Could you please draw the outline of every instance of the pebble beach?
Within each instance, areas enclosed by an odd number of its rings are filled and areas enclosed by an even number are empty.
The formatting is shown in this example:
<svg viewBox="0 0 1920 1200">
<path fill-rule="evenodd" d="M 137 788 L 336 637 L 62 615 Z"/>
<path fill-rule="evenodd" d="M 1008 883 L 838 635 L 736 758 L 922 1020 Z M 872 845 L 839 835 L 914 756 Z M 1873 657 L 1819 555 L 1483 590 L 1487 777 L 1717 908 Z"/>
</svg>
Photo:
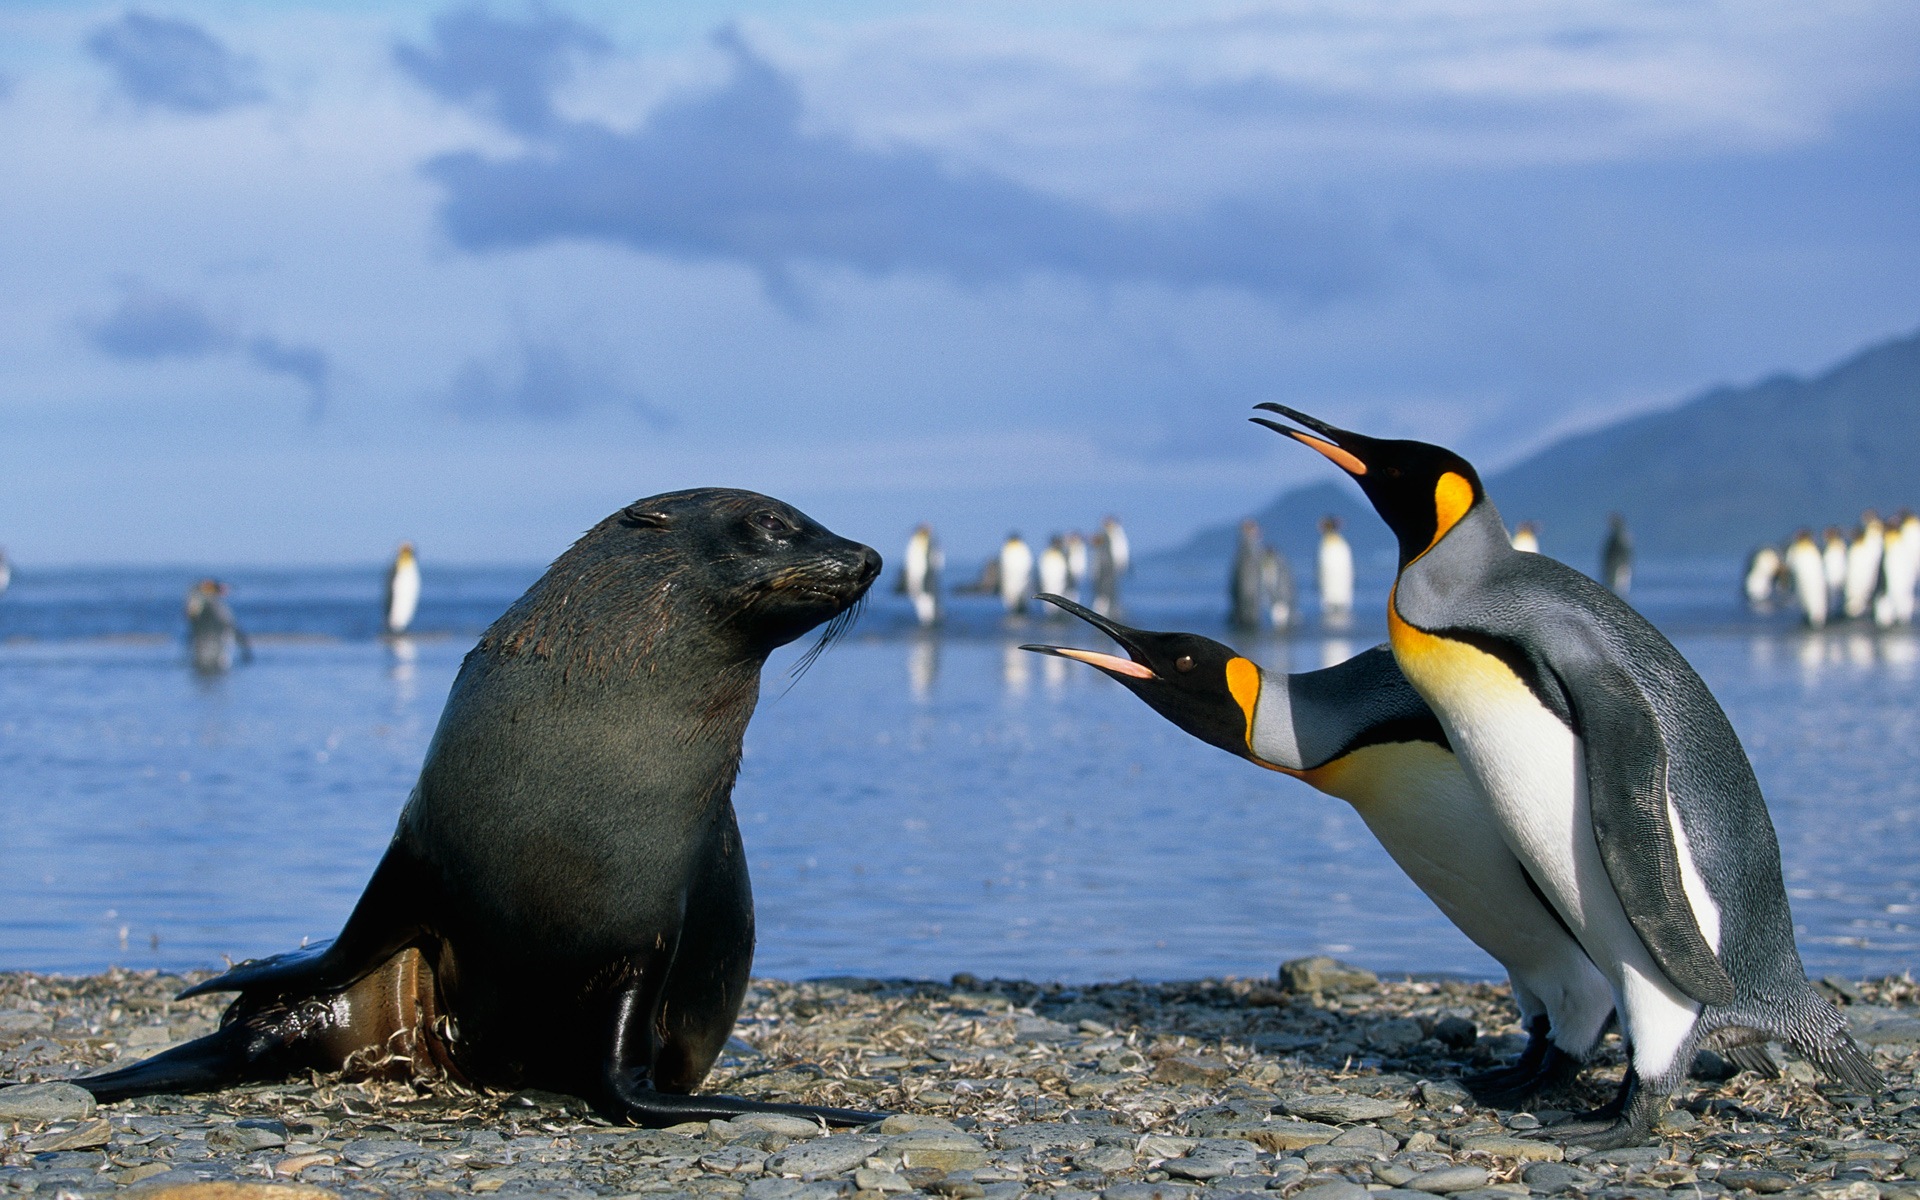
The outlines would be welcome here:
<svg viewBox="0 0 1920 1200">
<path fill-rule="evenodd" d="M 212 1030 L 222 998 L 171 999 L 195 977 L 121 971 L 85 977 L 0 973 L 0 1083 L 34 1086 L 0 1090 L 0 1194 L 79 1197 L 117 1193 L 163 1200 L 295 1200 L 432 1193 L 742 1200 L 1222 1200 L 1243 1194 L 1327 1200 L 1504 1200 L 1527 1195 L 1633 1200 L 1755 1194 L 1842 1200 L 1920 1200 L 1920 988 L 1908 978 L 1824 982 L 1889 1080 L 1879 1097 L 1848 1095 L 1775 1047 L 1781 1075 L 1762 1079 L 1704 1053 L 1652 1145 L 1594 1152 L 1540 1138 L 1540 1125 L 1610 1098 L 1622 1074 L 1614 1039 L 1576 1085 L 1522 1113 L 1476 1107 L 1457 1079 L 1512 1057 L 1524 1043 L 1505 986 L 1445 979 L 1383 979 L 1325 958 L 1286 963 L 1274 978 L 1062 986 L 958 976 L 946 982 L 867 979 L 756 982 L 708 1090 L 894 1113 L 866 1129 L 829 1131 L 796 1118 L 757 1116 L 650 1131 L 610 1125 L 570 1098 L 546 1093 L 481 1094 L 442 1082 L 358 1083 L 320 1076 L 195 1096 L 156 1096 L 100 1107 L 67 1079 Z"/>
</svg>

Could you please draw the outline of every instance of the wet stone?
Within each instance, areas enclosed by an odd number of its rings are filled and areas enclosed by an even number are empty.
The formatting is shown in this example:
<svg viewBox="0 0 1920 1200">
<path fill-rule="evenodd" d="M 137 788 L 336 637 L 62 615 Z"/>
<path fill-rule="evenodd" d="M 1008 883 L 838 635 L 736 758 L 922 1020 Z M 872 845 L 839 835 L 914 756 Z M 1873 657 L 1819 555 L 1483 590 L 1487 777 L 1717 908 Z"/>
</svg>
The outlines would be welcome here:
<svg viewBox="0 0 1920 1200">
<path fill-rule="evenodd" d="M 0 1087 L 0 1120 L 45 1121 L 58 1121 L 90 1118 L 95 1114 L 96 1104 L 91 1094 L 74 1084 L 54 1082 Z"/>
</svg>

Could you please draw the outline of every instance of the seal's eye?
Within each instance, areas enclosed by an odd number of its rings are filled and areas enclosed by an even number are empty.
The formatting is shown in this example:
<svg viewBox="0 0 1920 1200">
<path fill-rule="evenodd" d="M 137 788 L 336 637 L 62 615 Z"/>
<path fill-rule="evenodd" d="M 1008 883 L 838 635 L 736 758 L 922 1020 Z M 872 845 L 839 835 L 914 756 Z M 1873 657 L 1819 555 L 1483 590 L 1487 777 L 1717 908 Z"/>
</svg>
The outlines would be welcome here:
<svg viewBox="0 0 1920 1200">
<path fill-rule="evenodd" d="M 794 532 L 794 527 L 788 522 L 778 515 L 768 511 L 757 512 L 750 518 L 754 525 L 767 532 L 779 535 L 785 535 Z"/>
<path fill-rule="evenodd" d="M 1194 661 L 1191 655 L 1181 655 L 1175 661 L 1175 666 L 1176 670 L 1183 673 L 1190 672 L 1194 667 Z"/>
</svg>

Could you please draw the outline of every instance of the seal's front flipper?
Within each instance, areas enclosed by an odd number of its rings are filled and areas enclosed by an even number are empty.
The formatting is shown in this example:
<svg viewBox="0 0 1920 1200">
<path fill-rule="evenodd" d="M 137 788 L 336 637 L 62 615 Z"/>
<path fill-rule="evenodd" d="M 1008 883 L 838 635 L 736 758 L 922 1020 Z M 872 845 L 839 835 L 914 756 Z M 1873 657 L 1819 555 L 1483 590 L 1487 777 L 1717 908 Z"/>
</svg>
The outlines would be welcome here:
<svg viewBox="0 0 1920 1200">
<path fill-rule="evenodd" d="M 92 1093 L 98 1102 L 109 1103 L 143 1094 L 204 1092 L 281 1074 L 285 1039 L 271 1029 L 263 1029 L 244 1019 L 231 1021 L 217 1031 L 127 1067 L 98 1075 L 77 1078 L 70 1081 Z"/>
<path fill-rule="evenodd" d="M 884 1119 L 888 1114 L 819 1106 L 773 1103 L 723 1095 L 688 1095 L 656 1091 L 644 1076 L 629 1074 L 615 1081 L 611 1105 L 602 1106 L 609 1118 L 627 1120 L 644 1127 L 661 1128 L 692 1121 L 723 1120 L 753 1112 L 794 1116 L 839 1127 L 864 1126 Z"/>
<path fill-rule="evenodd" d="M 238 991 L 281 996 L 306 996 L 347 986 L 384 963 L 418 935 L 425 919 L 420 864 L 395 841 L 382 859 L 338 938 L 277 955 L 243 961 L 220 975 L 180 992 L 181 1000 L 206 993 Z"/>
</svg>

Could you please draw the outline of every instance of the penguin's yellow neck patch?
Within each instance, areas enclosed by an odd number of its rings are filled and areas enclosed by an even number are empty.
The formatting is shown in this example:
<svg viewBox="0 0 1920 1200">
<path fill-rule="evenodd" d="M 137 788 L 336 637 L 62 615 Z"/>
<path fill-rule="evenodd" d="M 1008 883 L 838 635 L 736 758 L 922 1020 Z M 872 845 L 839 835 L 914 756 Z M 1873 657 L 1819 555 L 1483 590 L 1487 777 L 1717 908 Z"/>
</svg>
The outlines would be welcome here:
<svg viewBox="0 0 1920 1200">
<path fill-rule="evenodd" d="M 1436 532 L 1428 550 L 1467 514 L 1473 505 L 1474 497 L 1472 484 L 1460 474 L 1450 471 L 1441 475 L 1435 486 Z"/>
<path fill-rule="evenodd" d="M 1245 736 L 1250 749 L 1254 719 L 1261 686 L 1259 668 L 1247 658 L 1235 656 L 1227 662 L 1225 670 L 1229 692 L 1244 713 L 1246 724 Z"/>
</svg>

